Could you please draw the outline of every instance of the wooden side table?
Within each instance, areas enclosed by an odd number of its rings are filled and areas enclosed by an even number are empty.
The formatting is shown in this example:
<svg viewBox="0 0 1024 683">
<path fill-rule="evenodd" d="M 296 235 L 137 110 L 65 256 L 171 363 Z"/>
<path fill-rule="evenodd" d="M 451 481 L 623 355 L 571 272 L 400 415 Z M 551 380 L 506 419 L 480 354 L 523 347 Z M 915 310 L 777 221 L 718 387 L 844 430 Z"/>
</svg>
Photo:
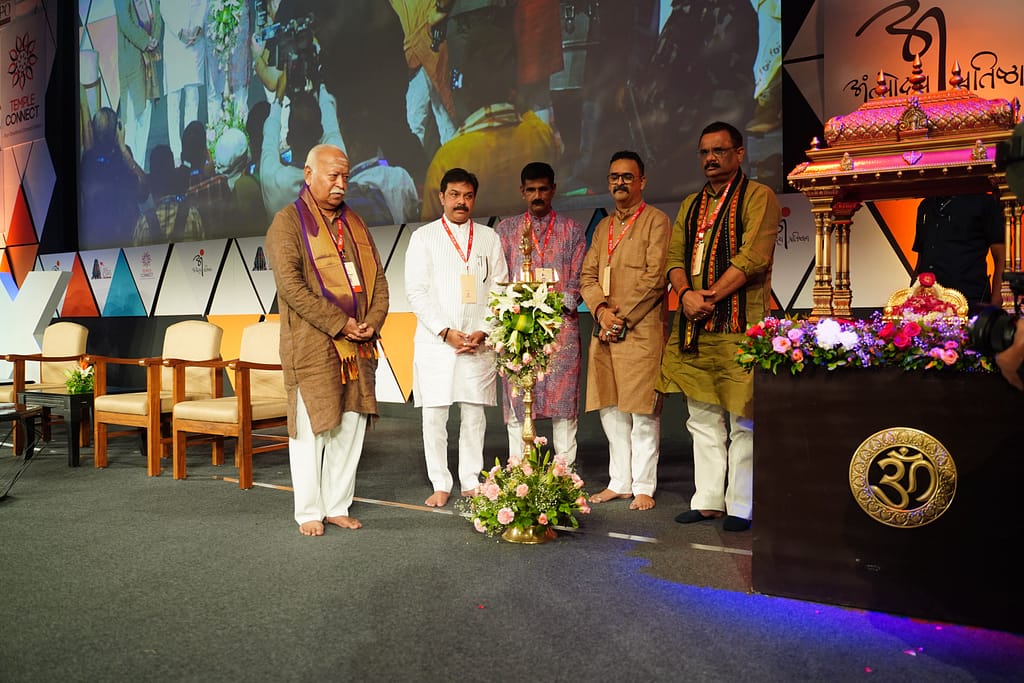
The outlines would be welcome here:
<svg viewBox="0 0 1024 683">
<path fill-rule="evenodd" d="M 93 402 L 93 392 L 72 394 L 64 388 L 53 388 L 48 390 L 26 390 L 17 394 L 17 400 L 28 406 L 41 406 L 45 412 L 51 409 L 64 417 L 67 427 L 68 467 L 78 467 L 80 463 L 80 443 L 89 444 L 91 440 L 90 419 Z"/>
</svg>

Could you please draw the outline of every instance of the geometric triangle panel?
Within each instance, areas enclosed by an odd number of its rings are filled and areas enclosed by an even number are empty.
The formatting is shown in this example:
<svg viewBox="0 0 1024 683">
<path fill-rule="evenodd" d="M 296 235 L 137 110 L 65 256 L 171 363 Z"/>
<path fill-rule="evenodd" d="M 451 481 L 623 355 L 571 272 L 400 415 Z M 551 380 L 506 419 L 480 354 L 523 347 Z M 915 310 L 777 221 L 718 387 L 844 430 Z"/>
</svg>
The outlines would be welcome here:
<svg viewBox="0 0 1024 683">
<path fill-rule="evenodd" d="M 873 202 L 874 209 L 881 218 L 881 228 L 888 232 L 901 251 L 901 255 L 909 267 L 908 273 L 912 273 L 916 266 L 918 255 L 912 250 L 916 231 L 917 209 L 920 199 L 898 199 Z"/>
<path fill-rule="evenodd" d="M 389 311 L 380 336 L 379 345 L 381 358 L 387 361 L 387 365 L 401 391 L 402 397 L 401 402 L 405 402 L 412 394 L 413 360 L 413 340 L 417 325 L 415 313 Z M 378 378 L 380 375 L 384 362 L 378 365 Z"/>
<path fill-rule="evenodd" d="M 252 237 L 236 238 L 235 242 L 241 254 L 242 261 L 251 279 L 251 286 L 254 287 L 263 311 L 270 311 L 276 295 L 276 284 L 264 248 L 265 235 Z"/>
<path fill-rule="evenodd" d="M 23 186 L 19 185 L 13 195 L 15 202 L 12 208 L 11 218 L 6 233 L 6 246 L 18 246 L 38 243 L 37 235 L 33 223 Z M 31 145 L 23 145 L 20 147 L 28 147 Z"/>
<path fill-rule="evenodd" d="M 245 261 L 235 241 L 232 241 L 218 279 L 209 310 L 209 315 L 229 316 L 231 315 L 254 314 L 258 316 L 265 312 L 256 291 Z"/>
<path fill-rule="evenodd" d="M 801 282 L 809 265 L 813 264 L 815 256 L 815 229 L 809 201 L 805 195 L 798 193 L 779 195 L 782 214 L 776 243 L 772 273 L 772 290 L 776 297 L 786 306 L 798 293 L 798 288 L 803 284 L 808 287 L 813 287 L 813 278 L 809 284 Z"/>
<path fill-rule="evenodd" d="M 894 250 L 887 234 L 880 228 L 873 213 L 865 206 L 854 214 L 850 232 L 849 256 L 850 260 L 850 285 L 853 292 L 852 306 L 856 308 L 883 308 L 893 291 L 910 286 L 910 277 L 900 256 Z"/>
<path fill-rule="evenodd" d="M 137 247 L 127 247 L 121 250 L 130 269 L 147 315 L 152 314 L 161 277 L 170 247 L 167 243 Z"/>
<path fill-rule="evenodd" d="M 118 255 L 112 276 L 109 282 L 108 291 L 102 309 L 104 317 L 146 317 L 147 311 L 133 277 L 131 269 L 123 252 L 118 249 Z"/>
<path fill-rule="evenodd" d="M 77 252 L 64 252 L 66 253 L 40 254 L 38 257 L 38 264 L 37 269 L 44 271 L 61 271 L 72 272 L 75 261 L 77 257 Z M 58 305 L 58 310 L 63 309 L 64 296 L 67 294 L 65 289 Z"/>
<path fill-rule="evenodd" d="M 76 255 L 73 262 L 71 279 L 67 288 L 61 310 L 61 317 L 99 317 L 99 310 L 96 304 L 89 281 L 89 277 L 80 256 Z"/>
<path fill-rule="evenodd" d="M 100 310 L 104 309 L 115 267 L 120 257 L 120 250 L 116 248 L 111 249 L 93 250 L 80 252 L 80 256 L 89 278 L 89 282 L 93 291 L 93 295 Z"/>
<path fill-rule="evenodd" d="M 169 256 L 156 301 L 155 312 L 156 316 L 183 315 L 206 315 L 212 292 L 219 274 L 219 269 L 228 245 L 228 239 L 175 243 Z"/>
<path fill-rule="evenodd" d="M 6 251 L 15 281 L 21 286 L 25 278 L 34 268 L 38 248 L 38 244 L 32 244 L 25 246 L 14 246 L 8 245 Z"/>
<path fill-rule="evenodd" d="M 31 149 L 22 184 L 25 191 L 26 200 L 32 216 L 38 217 L 40 233 L 45 222 L 56 180 L 56 175 L 47 144 L 44 140 L 39 140 L 28 145 Z"/>
</svg>

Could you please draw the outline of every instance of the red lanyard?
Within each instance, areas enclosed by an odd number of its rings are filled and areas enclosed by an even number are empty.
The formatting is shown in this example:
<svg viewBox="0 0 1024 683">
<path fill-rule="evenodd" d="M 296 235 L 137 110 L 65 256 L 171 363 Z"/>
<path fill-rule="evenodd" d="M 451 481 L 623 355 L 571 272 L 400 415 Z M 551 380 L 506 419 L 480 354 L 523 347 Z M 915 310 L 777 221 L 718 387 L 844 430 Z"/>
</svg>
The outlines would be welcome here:
<svg viewBox="0 0 1024 683">
<path fill-rule="evenodd" d="M 609 262 L 614 251 L 622 240 L 626 233 L 633 225 L 641 213 L 645 209 L 646 205 L 643 201 L 613 243 L 614 225 L 614 218 L 610 221 L 608 231 L 608 250 Z"/>
<path fill-rule="evenodd" d="M 723 190 L 717 203 L 712 213 L 703 220 L 696 236 L 697 242 L 702 242 L 706 231 L 715 224 L 720 210 L 725 203 L 725 199 L 731 186 L 732 180 L 735 178 L 735 174 L 729 181 Z M 705 203 L 701 211 L 701 215 L 706 215 L 707 209 L 707 203 L 710 199 L 709 195 L 705 192 L 703 199 Z"/>
<path fill-rule="evenodd" d="M 336 220 L 337 230 L 337 237 L 336 242 L 338 249 L 339 253 L 344 257 L 344 250 L 345 252 L 344 244 L 343 221 L 340 215 Z"/>
<path fill-rule="evenodd" d="M 451 231 L 443 215 L 442 214 L 441 221 L 443 226 L 452 243 L 457 251 L 460 257 L 466 265 L 468 273 L 469 267 L 469 261 L 473 245 L 474 227 L 472 220 L 469 220 L 469 235 L 466 253 L 464 254 L 454 235 Z"/>
<path fill-rule="evenodd" d="M 552 210 L 550 216 L 549 222 L 543 248 L 541 248 L 536 235 L 536 231 L 531 229 L 531 231 L 535 248 L 540 257 L 540 260 L 543 264 L 544 254 L 548 247 L 550 240 L 556 215 L 554 210 Z M 532 225 L 532 220 L 529 212 L 526 212 L 524 219 L 525 222 Z"/>
</svg>

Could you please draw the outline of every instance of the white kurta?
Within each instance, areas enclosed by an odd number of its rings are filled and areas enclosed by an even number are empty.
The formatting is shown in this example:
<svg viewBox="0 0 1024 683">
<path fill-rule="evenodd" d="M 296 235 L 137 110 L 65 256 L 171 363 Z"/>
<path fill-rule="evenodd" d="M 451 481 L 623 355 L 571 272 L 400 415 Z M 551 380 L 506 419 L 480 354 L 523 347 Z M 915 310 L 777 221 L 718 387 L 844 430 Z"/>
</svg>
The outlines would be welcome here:
<svg viewBox="0 0 1024 683">
<path fill-rule="evenodd" d="M 418 322 L 414 340 L 414 365 L 413 388 L 415 406 L 435 407 L 460 402 L 494 405 L 496 401 L 496 374 L 494 352 L 481 346 L 476 353 L 457 355 L 452 347 L 444 343 L 439 335 L 447 327 L 469 333 L 479 330 L 487 331 L 488 297 L 495 283 L 508 281 L 507 266 L 497 233 L 485 224 L 473 222 L 474 237 L 468 263 L 463 261 L 444 228 L 440 219 L 417 229 L 411 237 L 405 263 L 406 294 Z M 469 272 L 476 282 L 476 303 L 463 303 L 460 288 L 461 276 Z M 461 225 L 448 224 L 464 255 L 468 248 L 470 222 Z"/>
<path fill-rule="evenodd" d="M 203 29 L 207 6 L 207 0 L 176 0 L 160 4 L 165 26 L 163 45 L 164 52 L 163 56 L 166 92 L 170 93 L 192 84 L 203 84 L 205 76 L 206 37 L 202 35 L 190 46 L 185 44 L 179 37 L 180 30 L 189 35 L 196 28 Z"/>
</svg>

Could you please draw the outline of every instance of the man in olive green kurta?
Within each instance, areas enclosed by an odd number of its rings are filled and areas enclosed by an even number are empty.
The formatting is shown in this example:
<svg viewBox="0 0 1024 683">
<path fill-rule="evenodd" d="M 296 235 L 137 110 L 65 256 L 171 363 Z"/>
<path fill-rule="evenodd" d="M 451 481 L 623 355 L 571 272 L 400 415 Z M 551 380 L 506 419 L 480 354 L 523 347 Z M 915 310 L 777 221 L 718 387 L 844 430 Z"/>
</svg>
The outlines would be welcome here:
<svg viewBox="0 0 1024 683">
<path fill-rule="evenodd" d="M 655 389 L 664 341 L 664 272 L 670 228 L 668 215 L 643 201 L 645 182 L 643 161 L 633 152 L 624 151 L 613 154 L 607 181 L 617 209 L 598 224 L 583 264 L 580 279 L 580 293 L 594 317 L 598 336 L 590 341 L 586 397 L 586 411 L 598 410 L 609 444 L 609 484 L 605 490 L 591 497 L 591 502 L 600 503 L 619 498 L 633 498 L 630 509 L 647 510 L 653 508 L 659 450 L 659 398 Z"/>
<path fill-rule="evenodd" d="M 736 348 L 748 325 L 760 320 L 769 312 L 771 292 L 770 279 L 777 230 L 781 214 L 777 198 L 768 187 L 746 178 L 740 167 L 745 155 L 740 132 L 729 124 L 716 121 L 703 130 L 698 152 L 708 184 L 699 192 L 683 200 L 673 228 L 665 274 L 674 290 L 680 293 L 679 307 L 663 359 L 658 389 L 664 393 L 685 392 L 689 416 L 686 425 L 693 439 L 695 492 L 688 510 L 675 517 L 682 524 L 727 516 L 723 527 L 731 532 L 749 529 L 752 516 L 752 377 L 736 363 Z M 732 426 L 726 430 L 726 416 Z"/>
</svg>

